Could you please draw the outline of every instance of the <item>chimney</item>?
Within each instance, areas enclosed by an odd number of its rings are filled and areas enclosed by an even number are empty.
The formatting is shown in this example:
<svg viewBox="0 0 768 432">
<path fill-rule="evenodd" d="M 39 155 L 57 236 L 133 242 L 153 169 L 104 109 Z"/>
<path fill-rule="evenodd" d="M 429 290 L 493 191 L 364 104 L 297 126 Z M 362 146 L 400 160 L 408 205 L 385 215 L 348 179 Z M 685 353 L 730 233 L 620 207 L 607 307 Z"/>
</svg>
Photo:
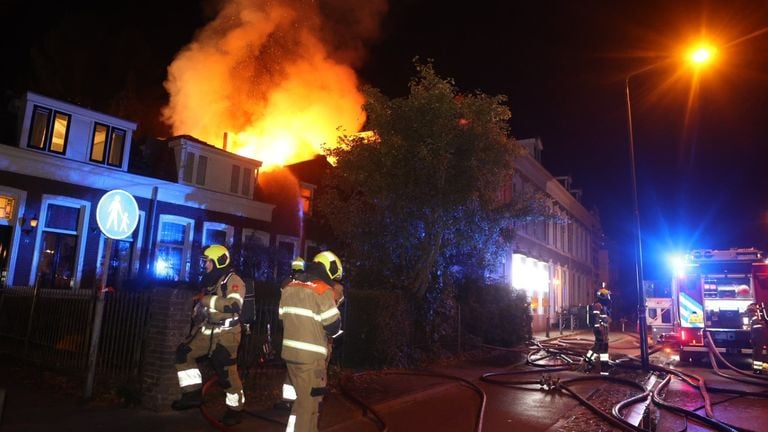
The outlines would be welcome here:
<svg viewBox="0 0 768 432">
<path fill-rule="evenodd" d="M 224 151 L 227 151 L 228 139 L 228 132 L 224 132 L 223 137 L 223 147 L 222 147 Z"/>
</svg>

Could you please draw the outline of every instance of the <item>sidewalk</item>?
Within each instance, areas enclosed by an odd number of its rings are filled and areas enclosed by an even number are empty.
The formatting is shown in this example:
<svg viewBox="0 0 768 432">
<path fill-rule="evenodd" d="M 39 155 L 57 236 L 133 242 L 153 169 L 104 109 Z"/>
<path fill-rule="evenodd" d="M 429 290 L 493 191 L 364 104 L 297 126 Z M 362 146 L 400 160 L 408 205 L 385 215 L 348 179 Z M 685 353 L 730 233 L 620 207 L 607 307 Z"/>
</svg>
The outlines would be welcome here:
<svg viewBox="0 0 768 432">
<path fill-rule="evenodd" d="M 46 432 L 54 429 L 58 431 L 130 432 L 141 431 L 161 432 L 168 431 L 212 432 L 216 430 L 199 410 L 154 412 L 140 407 L 124 407 L 117 404 L 117 399 L 84 403 L 80 400 L 81 390 L 79 380 L 72 380 L 75 384 L 57 381 L 28 367 L 10 362 L 1 362 L 0 388 L 6 391 L 5 405 L 0 418 L 0 432 Z M 375 382 L 372 387 L 357 391 L 365 394 L 366 402 L 379 411 L 408 411 L 414 400 L 428 398 L 436 400 L 448 397 L 462 387 L 457 384 L 439 380 L 418 380 L 395 378 Z M 323 432 L 376 432 L 380 430 L 370 415 L 366 417 L 361 407 L 335 390 L 325 397 L 320 426 Z M 229 430 L 257 430 L 261 432 L 284 431 L 288 413 L 255 406 L 246 394 L 246 412 L 243 423 Z M 534 341 L 543 341 L 562 337 L 582 340 L 588 345 L 592 337 L 591 332 L 582 328 L 574 331 L 551 331 L 548 339 L 545 331 L 534 334 Z M 466 367 L 470 378 L 478 378 L 471 370 L 479 368 L 495 369 L 508 366 L 513 363 L 510 359 L 487 362 L 471 359 L 466 366 L 454 365 L 458 368 Z M 205 397 L 207 410 L 217 419 L 223 413 L 223 396 L 217 388 Z M 457 420 L 447 416 L 441 420 L 453 428 L 444 430 L 465 430 L 449 423 Z M 390 431 L 397 432 L 408 429 L 395 429 L 393 424 L 388 424 Z M 261 379 L 255 376 L 250 379 Z"/>
</svg>

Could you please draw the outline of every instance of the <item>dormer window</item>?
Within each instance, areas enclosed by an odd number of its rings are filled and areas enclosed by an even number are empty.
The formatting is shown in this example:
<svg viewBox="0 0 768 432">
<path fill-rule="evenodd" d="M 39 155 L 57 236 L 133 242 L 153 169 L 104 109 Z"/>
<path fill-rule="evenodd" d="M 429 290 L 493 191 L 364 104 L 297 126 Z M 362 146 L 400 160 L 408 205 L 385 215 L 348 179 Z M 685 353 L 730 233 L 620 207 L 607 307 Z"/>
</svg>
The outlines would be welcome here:
<svg viewBox="0 0 768 432">
<path fill-rule="evenodd" d="M 39 150 L 46 151 L 58 154 L 65 154 L 70 125 L 71 115 L 40 106 L 35 105 L 33 109 L 31 126 L 28 143 L 28 147 Z"/>
<path fill-rule="evenodd" d="M 95 123 L 92 140 L 90 156 L 90 161 L 116 167 L 122 167 L 126 133 L 124 130 L 99 123 Z"/>
</svg>

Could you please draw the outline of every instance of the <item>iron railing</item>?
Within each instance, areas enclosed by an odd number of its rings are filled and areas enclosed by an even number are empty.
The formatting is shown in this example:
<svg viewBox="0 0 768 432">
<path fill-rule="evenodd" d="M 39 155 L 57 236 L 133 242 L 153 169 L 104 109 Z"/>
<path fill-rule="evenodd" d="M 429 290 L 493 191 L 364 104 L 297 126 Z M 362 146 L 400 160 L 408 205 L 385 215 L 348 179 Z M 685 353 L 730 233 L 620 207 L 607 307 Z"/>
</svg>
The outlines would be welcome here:
<svg viewBox="0 0 768 432">
<path fill-rule="evenodd" d="M 28 361 L 33 364 L 73 375 L 83 374 L 87 369 L 90 337 L 92 330 L 94 310 L 96 299 L 93 291 L 75 291 L 53 290 L 23 287 L 0 288 L 0 351 Z M 150 292 L 121 291 L 106 293 L 104 313 L 96 364 L 96 382 L 109 383 L 114 387 L 140 379 L 142 361 L 145 350 L 145 338 L 150 318 Z M 272 359 L 277 359 L 282 338 L 282 330 L 277 315 L 277 300 L 256 302 L 256 318 L 244 335 L 239 354 L 239 366 L 248 369 L 259 366 Z"/>
</svg>

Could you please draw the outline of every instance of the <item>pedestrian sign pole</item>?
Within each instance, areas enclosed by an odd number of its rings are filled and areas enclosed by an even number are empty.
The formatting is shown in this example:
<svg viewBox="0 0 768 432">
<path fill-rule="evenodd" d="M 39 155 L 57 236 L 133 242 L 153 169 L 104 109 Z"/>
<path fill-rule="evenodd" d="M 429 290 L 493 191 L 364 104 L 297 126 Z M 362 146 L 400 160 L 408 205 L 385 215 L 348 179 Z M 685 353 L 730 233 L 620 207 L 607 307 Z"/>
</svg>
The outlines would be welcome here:
<svg viewBox="0 0 768 432">
<path fill-rule="evenodd" d="M 97 206 L 96 213 L 97 223 L 102 233 L 106 238 L 106 243 L 104 249 L 104 257 L 101 269 L 101 275 L 94 314 L 89 352 L 87 377 L 83 396 L 87 399 L 92 396 L 99 342 L 103 318 L 105 295 L 109 266 L 114 239 L 120 240 L 129 237 L 136 228 L 139 217 L 139 210 L 135 198 L 125 191 L 117 189 L 108 192 L 101 198 Z"/>
</svg>

